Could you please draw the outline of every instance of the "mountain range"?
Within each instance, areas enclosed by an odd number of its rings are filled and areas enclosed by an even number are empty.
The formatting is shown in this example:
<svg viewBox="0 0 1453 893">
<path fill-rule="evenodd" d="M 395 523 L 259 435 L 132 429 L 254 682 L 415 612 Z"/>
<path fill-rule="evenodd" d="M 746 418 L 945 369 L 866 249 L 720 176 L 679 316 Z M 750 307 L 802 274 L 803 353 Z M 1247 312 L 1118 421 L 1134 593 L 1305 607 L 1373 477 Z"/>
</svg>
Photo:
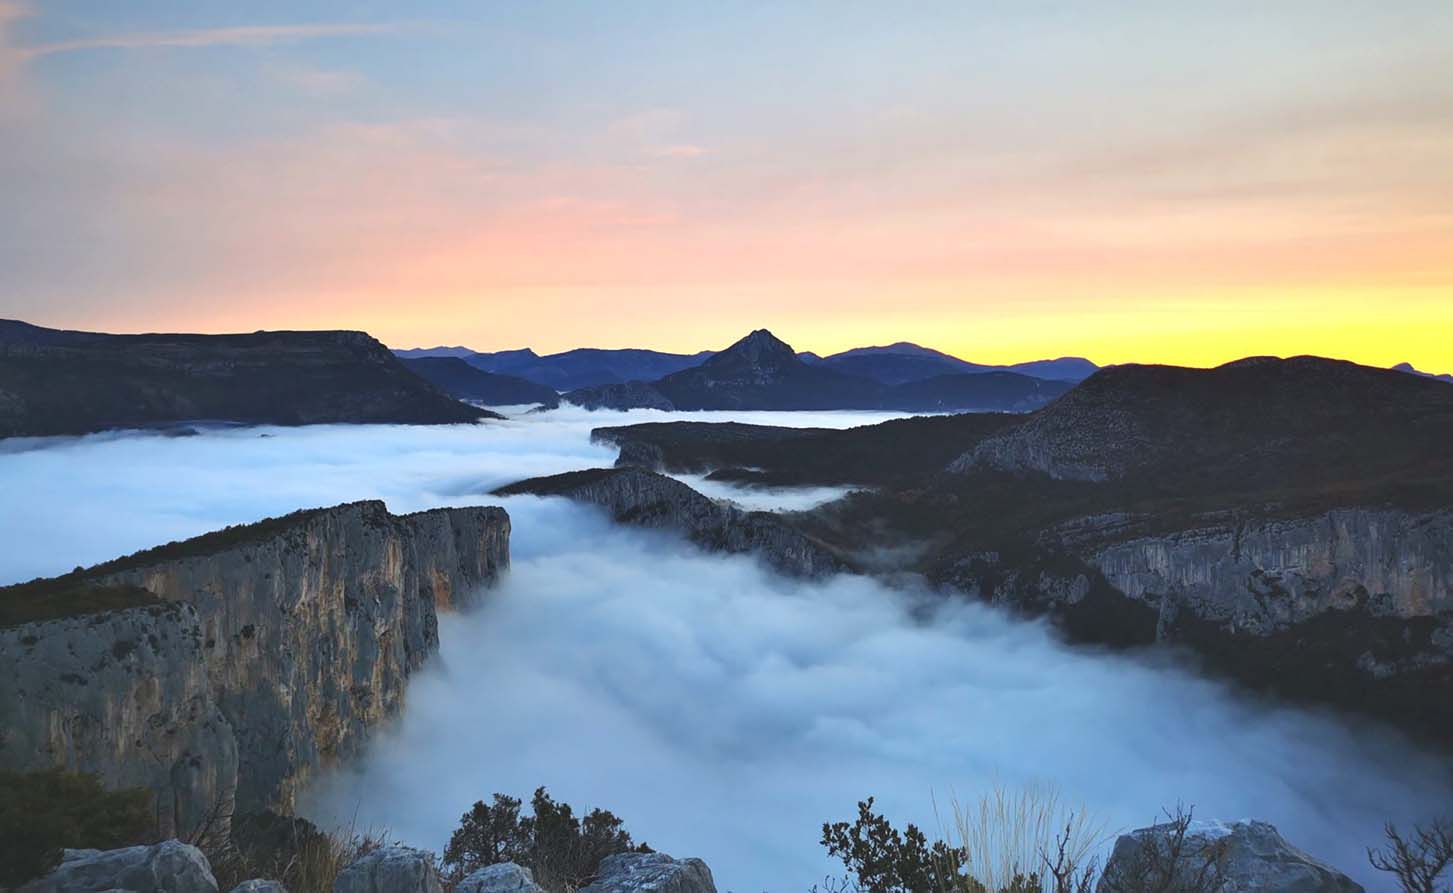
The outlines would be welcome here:
<svg viewBox="0 0 1453 893">
<path fill-rule="evenodd" d="M 921 349 L 880 354 L 873 348 L 846 357 L 805 361 L 790 346 L 761 328 L 695 366 L 649 381 L 579 388 L 564 395 L 565 401 L 591 409 L 652 408 L 682 410 L 796 410 L 873 409 L 938 412 L 967 409 L 1021 411 L 1044 405 L 1074 385 L 1007 371 L 943 372 L 920 378 L 911 376 L 930 368 L 954 368 L 943 363 L 945 356 Z M 878 377 L 844 371 L 843 362 L 850 368 L 871 368 Z"/>
<path fill-rule="evenodd" d="M 394 351 L 400 358 L 454 357 L 486 372 L 512 375 L 564 391 L 630 382 L 651 381 L 706 363 L 717 351 L 679 354 L 640 349 L 579 349 L 542 356 L 529 349 L 481 353 L 462 346 L 404 349 Z M 810 352 L 799 352 L 795 356 L 805 364 L 827 368 L 892 386 L 950 374 L 1010 372 L 1053 381 L 1080 382 L 1099 368 L 1086 358 L 1066 357 L 1007 365 L 984 365 L 970 362 L 905 341 L 888 345 L 856 348 L 824 357 Z"/>
</svg>

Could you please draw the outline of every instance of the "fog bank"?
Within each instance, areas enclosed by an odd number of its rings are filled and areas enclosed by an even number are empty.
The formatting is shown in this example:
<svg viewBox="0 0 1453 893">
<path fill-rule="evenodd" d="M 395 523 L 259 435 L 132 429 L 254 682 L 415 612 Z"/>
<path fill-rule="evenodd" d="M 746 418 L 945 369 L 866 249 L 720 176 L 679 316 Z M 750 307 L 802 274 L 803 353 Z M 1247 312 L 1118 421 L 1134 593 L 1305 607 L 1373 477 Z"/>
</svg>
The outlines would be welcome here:
<svg viewBox="0 0 1453 893">
<path fill-rule="evenodd" d="M 389 829 L 395 839 L 439 850 L 468 804 L 497 791 L 523 796 L 546 784 L 559 800 L 615 810 L 637 837 L 676 855 L 706 858 L 722 890 L 803 892 L 831 868 L 817 843 L 822 821 L 851 818 L 857 798 L 873 795 L 893 819 L 934 826 L 930 796 L 972 797 L 991 783 L 1053 782 L 1119 827 L 1145 825 L 1164 805 L 1193 804 L 1201 817 L 1270 819 L 1295 843 L 1369 884 L 1387 885 L 1365 868 L 1364 846 L 1377 844 L 1384 819 L 1408 822 L 1453 801 L 1443 763 L 1370 726 L 1297 710 L 1265 708 L 1175 667 L 1064 647 L 1038 623 L 1012 622 L 982 605 L 936 602 L 850 576 L 812 585 L 774 577 L 749 558 L 706 555 L 667 535 L 612 527 L 597 511 L 558 500 L 518 497 L 503 501 L 514 520 L 514 568 L 477 613 L 442 620 L 442 659 L 411 683 L 405 714 L 358 768 L 330 775 L 308 796 L 307 813 L 322 821 Z M 615 451 L 588 444 L 589 427 L 641 420 L 648 415 L 574 411 L 533 415 L 493 425 L 428 428 L 338 426 L 223 430 L 185 438 L 107 435 L 24 445 L 1 452 L 0 581 L 11 583 L 262 516 L 360 498 L 383 498 L 393 511 L 500 502 L 480 494 L 511 479 L 610 463 Z M 845 425 L 871 421 L 862 414 L 789 414 L 791 423 Z M 833 495 L 753 491 L 757 504 L 800 505 Z M 737 414 L 742 421 L 780 421 L 767 414 Z"/>
</svg>

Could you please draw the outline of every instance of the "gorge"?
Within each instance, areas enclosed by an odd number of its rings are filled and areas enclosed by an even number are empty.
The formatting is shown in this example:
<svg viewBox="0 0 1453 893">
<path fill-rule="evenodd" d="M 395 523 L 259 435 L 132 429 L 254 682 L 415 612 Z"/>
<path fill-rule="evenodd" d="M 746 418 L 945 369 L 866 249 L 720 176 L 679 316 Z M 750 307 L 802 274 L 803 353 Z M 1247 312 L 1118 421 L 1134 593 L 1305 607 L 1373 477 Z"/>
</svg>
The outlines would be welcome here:
<svg viewBox="0 0 1453 893">
<path fill-rule="evenodd" d="M 494 791 L 525 793 L 542 784 L 573 802 L 610 805 L 653 847 L 704 857 L 724 890 L 761 882 L 806 890 L 829 867 L 811 845 L 815 825 L 872 793 L 894 814 L 933 827 L 932 800 L 1001 783 L 1053 782 L 1121 828 L 1142 826 L 1166 803 L 1194 802 L 1201 814 L 1266 818 L 1298 844 L 1358 876 L 1362 847 L 1376 841 L 1384 819 L 1412 822 L 1450 794 L 1443 762 L 1379 725 L 1257 701 L 1164 657 L 1067 648 L 1042 624 L 1014 620 L 992 607 L 941 598 L 912 583 L 891 589 L 865 576 L 796 581 L 767 571 L 752 557 L 707 554 L 672 533 L 617 525 L 596 509 L 553 498 L 485 495 L 515 480 L 612 465 L 618 448 L 589 442 L 595 427 L 662 419 L 649 411 L 603 415 L 566 409 L 477 426 L 203 429 L 195 438 L 109 434 L 11 450 L 0 456 L 0 476 L 19 511 L 0 517 L 0 532 L 12 540 L 0 580 L 19 581 L 235 523 L 356 499 L 382 499 L 392 513 L 499 503 L 511 516 L 511 567 L 479 607 L 439 618 L 440 657 L 413 677 L 398 723 L 374 739 L 352 766 L 315 777 L 297 797 L 301 810 L 318 821 L 388 829 L 394 838 L 437 849 L 467 804 Z M 884 421 L 880 413 L 702 414 L 686 419 L 827 428 Z M 790 492 L 691 480 L 763 508 L 797 499 Z M 95 512 L 99 503 L 128 506 L 123 524 Z M 813 491 L 819 501 L 845 491 L 828 487 Z"/>
</svg>

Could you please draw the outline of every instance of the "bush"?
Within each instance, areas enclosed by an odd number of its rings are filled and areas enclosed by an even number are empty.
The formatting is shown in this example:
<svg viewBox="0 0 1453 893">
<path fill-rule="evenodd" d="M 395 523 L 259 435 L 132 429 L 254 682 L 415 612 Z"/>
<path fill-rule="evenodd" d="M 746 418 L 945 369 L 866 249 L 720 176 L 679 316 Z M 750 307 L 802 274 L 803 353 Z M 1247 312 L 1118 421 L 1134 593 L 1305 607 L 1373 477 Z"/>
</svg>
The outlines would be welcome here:
<svg viewBox="0 0 1453 893">
<path fill-rule="evenodd" d="M 343 868 L 384 843 L 384 835 L 357 832 L 351 829 L 325 833 L 305 819 L 266 811 L 233 820 L 230 839 L 217 842 L 213 837 L 201 843 L 221 890 L 229 890 L 246 879 L 261 878 L 280 880 L 290 893 L 331 893 L 334 881 Z"/>
<path fill-rule="evenodd" d="M 55 868 L 64 848 L 109 849 L 157 841 L 157 830 L 150 793 L 140 789 L 105 790 L 95 776 L 53 769 L 30 773 L 0 772 L 0 887 L 14 888 Z"/>
<path fill-rule="evenodd" d="M 825 888 L 836 893 L 1086 893 L 1093 888 L 1095 866 L 1090 854 L 1105 838 L 1098 823 L 1089 820 L 1084 811 L 1064 808 L 1053 789 L 1032 788 L 1016 795 L 997 789 L 970 810 L 953 803 L 953 840 L 928 842 L 927 836 L 912 823 L 900 832 L 883 816 L 872 811 L 874 798 L 859 802 L 856 822 L 824 823 L 821 844 L 842 861 L 850 876 L 840 882 L 827 881 Z"/>
<path fill-rule="evenodd" d="M 1426 826 L 1416 827 L 1411 838 L 1404 838 L 1391 822 L 1384 829 L 1389 844 L 1385 850 L 1368 850 L 1369 861 L 1375 869 L 1393 874 L 1397 878 L 1401 893 L 1448 893 L 1453 890 L 1453 885 L 1438 886 L 1438 882 L 1453 861 L 1453 819 L 1443 817 Z"/>
<path fill-rule="evenodd" d="M 594 877 L 602 860 L 609 855 L 628 851 L 650 852 L 645 844 L 635 845 L 622 820 L 609 811 L 596 809 L 577 819 L 570 804 L 555 802 L 543 787 L 536 790 L 531 801 L 531 815 L 521 815 L 522 800 L 496 793 L 491 804 L 479 801 L 462 817 L 460 826 L 451 837 L 443 858 L 445 873 L 455 881 L 481 867 L 502 862 L 512 862 L 531 868 L 538 885 L 551 893 L 578 889 Z"/>
</svg>

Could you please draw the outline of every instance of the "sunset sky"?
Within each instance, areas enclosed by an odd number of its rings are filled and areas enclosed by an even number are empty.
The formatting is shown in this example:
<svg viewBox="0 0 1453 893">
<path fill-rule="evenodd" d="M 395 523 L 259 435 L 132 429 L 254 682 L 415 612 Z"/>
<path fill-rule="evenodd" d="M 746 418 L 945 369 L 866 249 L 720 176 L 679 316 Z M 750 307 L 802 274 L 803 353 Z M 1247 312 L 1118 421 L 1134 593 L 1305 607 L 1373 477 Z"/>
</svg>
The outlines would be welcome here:
<svg viewBox="0 0 1453 893">
<path fill-rule="evenodd" d="M 1075 354 L 1102 362 L 1149 361 L 1204 365 L 1252 354 L 1320 354 L 1453 372 L 1453 2 L 1090 3 L 620 2 L 582 3 L 0 0 L 0 315 L 51 326 L 116 331 L 359 328 L 397 347 L 460 343 L 480 349 L 638 346 L 683 351 L 717 348 L 762 325 L 800 348 L 823 352 L 908 339 L 986 363 Z"/>
</svg>

